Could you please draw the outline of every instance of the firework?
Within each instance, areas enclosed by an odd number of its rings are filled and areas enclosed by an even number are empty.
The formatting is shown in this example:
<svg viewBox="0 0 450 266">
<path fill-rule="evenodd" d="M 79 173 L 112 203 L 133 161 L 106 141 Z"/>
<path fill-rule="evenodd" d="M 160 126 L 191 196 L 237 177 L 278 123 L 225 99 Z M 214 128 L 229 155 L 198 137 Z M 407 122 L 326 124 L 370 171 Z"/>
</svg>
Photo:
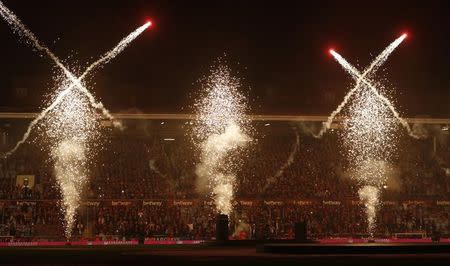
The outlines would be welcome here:
<svg viewBox="0 0 450 266">
<path fill-rule="evenodd" d="M 62 71 L 65 77 L 60 79 L 62 85 L 52 97 L 52 103 L 37 116 L 30 124 L 22 139 L 17 143 L 13 149 L 6 153 L 6 157 L 15 152 L 20 145 L 26 141 L 34 127 L 40 122 L 44 123 L 45 139 L 49 144 L 54 163 L 56 179 L 62 195 L 61 210 L 64 214 L 65 221 L 65 235 L 69 240 L 75 219 L 75 215 L 80 203 L 81 195 L 84 185 L 87 181 L 87 164 L 92 158 L 92 154 L 99 135 L 99 122 L 101 117 L 95 110 L 100 110 L 101 114 L 109 119 L 113 120 L 115 126 L 121 126 L 104 106 L 101 102 L 97 102 L 94 96 L 87 90 L 83 80 L 92 70 L 105 64 L 122 52 L 131 42 L 150 26 L 152 22 L 147 22 L 120 41 L 115 47 L 106 53 L 99 59 L 90 65 L 80 77 L 76 78 L 46 46 L 42 44 L 32 32 L 0 1 L 0 14 L 16 33 L 35 48 L 49 57 Z"/>
<path fill-rule="evenodd" d="M 197 110 L 195 126 L 193 132 L 193 138 L 200 151 L 200 163 L 197 165 L 196 172 L 198 179 L 197 186 L 200 191 L 208 191 L 215 202 L 216 208 L 219 213 L 229 215 L 232 211 L 232 202 L 236 177 L 235 171 L 240 162 L 239 152 L 245 147 L 251 139 L 248 135 L 249 129 L 249 123 L 248 119 L 245 115 L 246 108 L 245 97 L 237 90 L 240 86 L 239 80 L 231 75 L 230 70 L 221 63 L 217 68 L 213 69 L 205 84 L 205 89 L 203 94 L 199 101 L 194 105 Z"/>
<path fill-rule="evenodd" d="M 379 198 L 380 196 L 380 190 L 379 188 L 374 186 L 366 185 L 359 189 L 358 194 L 365 207 L 365 211 L 367 219 L 368 227 L 368 231 L 372 234 L 375 226 L 377 209 L 378 209 L 380 202 Z"/>
<path fill-rule="evenodd" d="M 381 94 L 378 89 L 361 74 L 360 74 L 358 70 L 345 60 L 341 55 L 334 51 L 331 52 L 334 57 L 349 74 L 351 74 L 358 84 L 358 82 L 362 82 L 364 86 L 367 86 L 372 92 L 375 95 L 387 106 L 394 116 L 407 131 L 410 136 L 417 139 L 422 137 L 416 134 L 415 134 L 407 122 L 407 121 L 400 117 L 400 115 L 388 98 Z M 357 89 L 363 87 L 358 85 Z"/>
<path fill-rule="evenodd" d="M 24 37 L 39 51 L 43 52 L 60 68 L 71 82 L 71 84 L 56 97 L 54 101 L 46 108 L 31 122 L 21 140 L 19 140 L 13 148 L 4 155 L 8 156 L 15 152 L 29 137 L 33 128 L 52 110 L 65 98 L 74 87 L 84 93 L 88 98 L 92 106 L 100 110 L 105 117 L 112 120 L 114 126 L 121 128 L 120 122 L 114 120 L 114 118 L 101 102 L 97 102 L 95 98 L 86 88 L 82 83 L 83 79 L 93 70 L 107 63 L 119 54 L 136 38 L 146 29 L 151 26 L 151 22 L 148 22 L 138 28 L 120 41 L 114 48 L 107 52 L 100 58 L 89 66 L 79 78 L 76 78 L 46 46 L 40 42 L 36 36 L 19 20 L 19 18 L 8 9 L 0 1 L 0 14 L 13 29 L 19 36 Z"/>
<path fill-rule="evenodd" d="M 88 95 L 89 99 L 93 101 L 92 104 L 102 109 L 101 111 L 105 114 L 105 116 L 112 119 L 112 116 L 107 109 L 104 108 L 102 103 L 96 102 L 95 99 L 84 86 L 61 62 L 61 60 L 42 43 L 39 40 L 20 20 L 18 17 L 1 2 L 0 3 L 0 14 L 4 19 L 12 28 L 15 33 L 19 34 L 19 36 L 26 39 L 28 43 L 34 47 L 34 48 L 48 56 L 63 72 L 66 77 L 72 82 L 81 90 Z"/>
<path fill-rule="evenodd" d="M 45 139 L 49 144 L 51 157 L 54 163 L 55 175 L 61 192 L 62 198 L 61 210 L 64 214 L 65 230 L 66 237 L 69 239 L 71 235 L 72 227 L 74 223 L 76 211 L 79 207 L 82 191 L 87 181 L 87 166 L 92 157 L 95 145 L 98 141 L 99 135 L 99 121 L 100 116 L 90 105 L 89 99 L 83 93 L 78 90 L 71 90 L 63 100 L 54 109 L 49 112 L 47 117 L 43 120 Z M 61 87 L 59 91 L 66 89 L 70 81 L 66 80 Z M 58 97 L 58 92 L 52 98 Z"/>
<path fill-rule="evenodd" d="M 75 139 L 61 140 L 58 145 L 53 148 L 51 155 L 55 162 L 54 166 L 56 179 L 59 185 L 62 196 L 61 210 L 64 214 L 65 232 L 66 239 L 70 239 L 75 218 L 75 215 L 80 203 L 81 197 L 81 192 L 86 182 L 87 178 L 85 171 L 87 160 L 85 153 L 84 145 L 85 143 Z"/>
<path fill-rule="evenodd" d="M 343 101 L 329 117 L 321 130 L 315 137 L 321 137 L 331 125 L 335 116 L 342 111 L 345 106 L 349 106 L 349 111 L 343 122 L 344 129 L 342 133 L 343 141 L 343 146 L 348 158 L 353 178 L 357 181 L 360 187 L 358 194 L 365 207 L 369 232 L 373 234 L 376 218 L 376 211 L 379 205 L 381 187 L 386 183 L 389 171 L 384 167 L 378 167 L 391 160 L 396 151 L 398 136 L 397 132 L 399 123 L 405 128 L 410 136 L 418 138 L 412 131 L 408 123 L 402 119 L 392 103 L 373 85 L 378 83 L 373 81 L 376 70 L 386 61 L 388 57 L 400 44 L 406 37 L 405 33 L 393 42 L 361 73 L 334 50 L 329 50 L 335 59 L 356 81 L 355 86 L 348 92 Z"/>
<path fill-rule="evenodd" d="M 358 194 L 365 205 L 369 232 L 373 233 L 376 211 L 379 201 L 379 191 L 386 182 L 388 177 L 385 168 L 378 167 L 379 162 L 390 161 L 396 150 L 397 140 L 398 121 L 385 103 L 371 90 L 367 86 L 363 85 L 360 91 L 354 94 L 354 99 L 350 102 L 348 116 L 343 120 L 344 129 L 342 133 L 343 141 L 343 145 L 348 157 L 350 164 L 350 168 L 353 173 L 353 177 L 362 187 Z"/>
<path fill-rule="evenodd" d="M 393 51 L 400 45 L 407 36 L 408 35 L 404 34 L 398 38 L 384 49 L 372 62 L 369 67 L 366 68 L 360 76 L 359 74 L 355 85 L 345 96 L 343 100 L 327 119 L 322 128 L 318 134 L 313 135 L 318 138 L 322 137 L 325 132 L 330 128 L 332 123 L 334 119 L 342 110 L 347 104 L 350 100 L 354 93 L 358 91 L 361 87 L 361 83 L 365 83 L 363 82 L 366 81 L 366 76 L 369 78 L 381 67 L 388 58 Z M 339 60 L 343 57 L 337 56 L 338 55 L 334 50 L 330 49 L 329 53 L 330 52 L 334 57 L 344 68 L 348 72 L 353 75 L 358 72 L 358 71 L 344 60 Z"/>
</svg>

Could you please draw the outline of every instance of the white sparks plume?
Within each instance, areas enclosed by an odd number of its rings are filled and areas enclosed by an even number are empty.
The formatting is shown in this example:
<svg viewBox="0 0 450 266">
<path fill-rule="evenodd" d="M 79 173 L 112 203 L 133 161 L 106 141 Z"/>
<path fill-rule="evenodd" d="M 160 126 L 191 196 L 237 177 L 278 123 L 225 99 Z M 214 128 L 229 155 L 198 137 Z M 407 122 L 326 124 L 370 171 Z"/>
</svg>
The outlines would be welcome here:
<svg viewBox="0 0 450 266">
<path fill-rule="evenodd" d="M 75 219 L 75 215 L 80 203 L 81 197 L 81 192 L 87 180 L 85 169 L 86 163 L 87 161 L 84 147 L 82 141 L 80 144 L 78 140 L 63 140 L 55 148 L 52 152 L 52 156 L 55 161 L 55 171 L 56 179 L 59 185 L 62 195 L 62 204 L 61 208 L 64 214 L 65 222 L 65 234 L 67 239 L 70 239 Z"/>
<path fill-rule="evenodd" d="M 365 207 L 365 210 L 367 218 L 368 226 L 368 231 L 372 233 L 373 232 L 375 227 L 377 210 L 379 206 L 380 202 L 380 189 L 376 187 L 368 185 L 361 187 L 358 192 L 359 196 Z"/>
<path fill-rule="evenodd" d="M 84 186 L 87 182 L 87 167 L 88 163 L 92 158 L 93 148 L 98 141 L 99 133 L 99 119 L 100 117 L 90 105 L 86 95 L 77 90 L 71 90 L 58 106 L 53 109 L 44 120 L 45 139 L 50 143 L 51 154 L 54 164 L 56 179 L 62 195 L 62 201 L 61 210 L 64 214 L 65 220 L 65 229 L 66 239 L 70 238 L 75 217 L 75 213 L 79 206 L 82 192 Z M 62 87 L 64 90 L 71 81 L 66 80 Z M 55 95 L 59 95 L 57 91 Z"/>
<path fill-rule="evenodd" d="M 247 145 L 251 139 L 246 133 L 248 130 L 248 121 L 244 114 L 246 109 L 245 100 L 244 96 L 238 91 L 239 85 L 239 81 L 235 78 L 231 76 L 229 69 L 221 65 L 212 71 L 211 75 L 206 83 L 206 90 L 204 96 L 194 105 L 197 109 L 197 115 L 196 124 L 194 128 L 194 141 L 196 141 L 200 150 L 200 163 L 197 165 L 196 172 L 198 179 L 197 185 L 207 184 L 212 197 L 215 202 L 216 208 L 219 213 L 229 215 L 232 211 L 232 207 L 231 203 L 233 198 L 235 181 L 236 177 L 234 171 L 240 160 L 238 152 Z M 199 190 L 205 190 L 202 186 Z M 228 157 L 232 156 L 231 161 Z"/>
<path fill-rule="evenodd" d="M 398 122 L 390 110 L 379 97 L 370 90 L 367 86 L 363 85 L 362 90 L 359 90 L 353 101 L 349 106 L 349 114 L 343 122 L 344 128 L 342 135 L 344 148 L 347 152 L 351 170 L 354 174 L 354 179 L 363 187 L 369 186 L 378 190 L 385 184 L 388 177 L 386 169 L 377 167 L 377 162 L 389 161 L 396 150 Z M 373 194 L 373 190 L 364 190 L 363 194 L 359 193 L 361 199 L 365 204 L 370 234 L 374 228 L 374 213 L 376 209 L 373 201 L 378 201 L 379 197 L 378 192 Z"/>
</svg>

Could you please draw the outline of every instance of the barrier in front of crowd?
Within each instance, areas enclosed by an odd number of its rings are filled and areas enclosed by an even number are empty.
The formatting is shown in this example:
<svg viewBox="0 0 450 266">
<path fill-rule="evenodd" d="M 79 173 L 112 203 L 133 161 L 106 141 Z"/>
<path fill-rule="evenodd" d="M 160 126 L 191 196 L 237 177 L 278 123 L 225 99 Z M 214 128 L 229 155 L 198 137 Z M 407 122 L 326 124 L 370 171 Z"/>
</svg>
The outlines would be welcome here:
<svg viewBox="0 0 450 266">
<path fill-rule="evenodd" d="M 104 199 L 102 200 L 89 200 L 81 202 L 82 205 L 91 207 L 110 206 L 118 207 L 141 206 L 150 207 L 169 206 L 188 207 L 202 205 L 214 206 L 215 202 L 195 199 L 189 200 L 183 199 L 179 200 L 155 199 L 126 199 L 118 200 Z M 273 206 L 293 205 L 300 206 L 320 205 L 327 206 L 354 205 L 364 205 L 361 201 L 354 199 L 325 200 L 311 199 L 277 200 L 279 199 L 266 200 L 242 199 L 233 200 L 233 205 L 239 205 L 245 207 L 262 206 L 260 205 Z M 407 200 L 399 200 L 395 201 L 389 200 L 382 201 L 383 206 L 396 206 L 400 205 L 407 206 L 413 205 L 418 206 L 422 205 L 433 206 L 439 206 L 443 207 L 450 206 L 450 199 L 424 200 L 409 199 Z M 0 200 L 0 209 L 9 205 L 24 205 L 33 206 L 37 204 L 52 205 L 56 204 L 59 200 Z"/>
<path fill-rule="evenodd" d="M 131 240 L 123 241 L 73 241 L 69 242 L 59 241 L 41 241 L 19 242 L 0 242 L 0 247 L 36 247 L 43 246 L 47 247 L 56 246 L 132 246 L 138 246 L 138 240 Z M 348 238 L 330 238 L 326 239 L 322 239 L 316 240 L 321 244 L 366 243 L 372 242 L 379 243 L 431 243 L 433 242 L 431 238 L 411 239 L 404 238 L 376 239 Z M 186 240 L 168 239 L 164 240 L 146 239 L 143 245 L 196 245 L 204 243 L 206 242 L 203 240 Z M 442 243 L 450 243 L 450 238 L 441 238 L 439 242 Z"/>
<path fill-rule="evenodd" d="M 118 245 L 127 246 L 131 246 L 138 245 L 138 240 L 108 240 L 106 241 L 72 241 L 68 242 L 62 241 L 35 241 L 13 242 L 0 242 L 0 247 L 21 247 L 54 246 L 68 246 L 66 245 L 75 246 L 120 246 Z M 171 239 L 159 240 L 149 239 L 144 242 L 145 245 L 192 245 L 204 243 L 204 240 L 187 240 Z"/>
<path fill-rule="evenodd" d="M 339 244 L 350 243 L 348 244 L 355 243 L 367 243 L 371 242 L 380 243 L 431 243 L 433 242 L 431 238 L 429 237 L 425 237 L 427 238 L 382 238 L 378 239 L 358 238 L 334 238 L 322 239 L 318 240 L 319 243 L 324 244 Z M 450 238 L 441 238 L 438 242 L 445 243 L 450 243 Z"/>
</svg>

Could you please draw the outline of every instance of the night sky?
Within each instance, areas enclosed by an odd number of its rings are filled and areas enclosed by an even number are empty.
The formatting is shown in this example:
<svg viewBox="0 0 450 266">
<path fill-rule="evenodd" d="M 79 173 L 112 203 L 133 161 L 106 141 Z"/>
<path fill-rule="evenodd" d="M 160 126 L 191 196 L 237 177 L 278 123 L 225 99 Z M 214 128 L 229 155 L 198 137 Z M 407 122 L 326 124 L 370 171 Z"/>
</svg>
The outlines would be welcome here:
<svg viewBox="0 0 450 266">
<path fill-rule="evenodd" d="M 150 18 L 155 25 L 138 38 L 120 55 L 103 68 L 95 72 L 89 80 L 89 87 L 104 104 L 115 113 L 135 107 L 143 112 L 176 113 L 186 112 L 194 100 L 191 96 L 201 87 L 197 80 L 206 74 L 211 64 L 220 56 L 226 55 L 226 59 L 242 80 L 244 93 L 248 95 L 252 113 L 328 115 L 340 102 L 354 82 L 326 52 L 332 46 L 350 62 L 363 68 L 392 41 L 406 31 L 410 36 L 393 54 L 379 73 L 392 89 L 390 93 L 395 100 L 396 106 L 404 116 L 428 115 L 434 117 L 450 117 L 450 80 L 449 76 L 450 56 L 450 19 L 446 1 L 421 1 L 420 6 L 412 1 L 298 1 L 242 1 L 131 1 L 47 1 L 3 0 L 4 4 L 14 12 L 55 54 L 69 65 L 73 71 L 82 71 L 89 63 L 114 46 L 122 38 Z M 41 107 L 44 97 L 54 89 L 53 76 L 56 70 L 52 62 L 36 53 L 13 33 L 2 19 L 0 25 L 1 46 L 0 111 L 37 111 Z M 26 96 L 20 96 L 14 88 L 29 88 Z"/>
</svg>

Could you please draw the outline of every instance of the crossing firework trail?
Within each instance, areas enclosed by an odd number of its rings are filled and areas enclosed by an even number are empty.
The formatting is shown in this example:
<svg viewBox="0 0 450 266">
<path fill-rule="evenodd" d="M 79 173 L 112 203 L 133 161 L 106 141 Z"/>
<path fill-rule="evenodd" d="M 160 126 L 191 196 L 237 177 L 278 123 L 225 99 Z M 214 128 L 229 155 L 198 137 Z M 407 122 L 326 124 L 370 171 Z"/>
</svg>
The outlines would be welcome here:
<svg viewBox="0 0 450 266">
<path fill-rule="evenodd" d="M 329 118 L 319 134 L 323 134 L 330 125 L 335 115 L 341 111 L 344 106 L 350 103 L 350 97 L 353 97 L 349 109 L 349 115 L 344 118 L 342 135 L 344 149 L 350 161 L 349 168 L 353 174 L 353 178 L 358 182 L 359 188 L 358 193 L 361 201 L 364 205 L 367 218 L 368 233 L 373 234 L 375 229 L 377 209 L 381 206 L 380 197 L 381 189 L 386 182 L 388 174 L 385 168 L 380 166 L 391 160 L 397 149 L 397 131 L 398 122 L 407 130 L 409 135 L 417 139 L 406 120 L 402 119 L 392 104 L 373 84 L 371 77 L 398 45 L 407 37 L 405 33 L 387 47 L 371 64 L 362 74 L 339 54 L 333 50 L 329 50 L 336 61 L 356 80 L 356 84 Z"/>
<path fill-rule="evenodd" d="M 334 57 L 341 65 L 345 70 L 351 74 L 354 79 L 358 81 L 361 80 L 365 85 L 369 87 L 374 94 L 387 106 L 394 116 L 407 131 L 410 136 L 419 140 L 420 136 L 414 134 L 414 133 L 406 120 L 400 117 L 399 113 L 396 110 L 392 103 L 383 95 L 379 91 L 376 87 L 372 84 L 354 67 L 344 59 L 341 55 L 334 51 L 331 51 L 331 53 Z"/>
<path fill-rule="evenodd" d="M 330 128 L 332 123 L 334 119 L 342 110 L 347 104 L 353 94 L 361 87 L 361 83 L 365 80 L 365 77 L 373 73 L 387 60 L 390 55 L 403 41 L 408 35 L 404 34 L 398 38 L 394 41 L 381 52 L 372 62 L 369 67 L 365 69 L 358 79 L 354 87 L 345 95 L 344 99 L 338 106 L 331 114 L 327 119 L 327 120 L 321 129 L 318 134 L 313 135 L 318 138 L 322 137 L 325 132 Z M 330 50 L 330 54 L 334 52 L 333 50 Z"/>
<path fill-rule="evenodd" d="M 130 43 L 151 25 L 150 21 L 141 26 L 124 38 L 112 49 L 107 52 L 100 58 L 89 66 L 79 78 L 76 78 L 46 46 L 41 43 L 38 39 L 8 8 L 6 8 L 0 0 L 0 14 L 13 29 L 17 33 L 21 36 L 25 36 L 32 44 L 38 50 L 45 53 L 54 61 L 57 66 L 61 68 L 67 77 L 72 83 L 56 97 L 54 101 L 37 116 L 30 124 L 22 138 L 16 144 L 12 149 L 3 155 L 7 157 L 14 153 L 28 138 L 33 128 L 52 110 L 65 98 L 74 87 L 78 89 L 86 95 L 94 108 L 99 109 L 106 118 L 113 120 L 114 126 L 121 127 L 119 122 L 114 120 L 114 118 L 101 102 L 97 102 L 94 96 L 81 83 L 84 78 L 93 70 L 98 67 L 107 63 L 123 51 L 127 46 Z"/>
</svg>

